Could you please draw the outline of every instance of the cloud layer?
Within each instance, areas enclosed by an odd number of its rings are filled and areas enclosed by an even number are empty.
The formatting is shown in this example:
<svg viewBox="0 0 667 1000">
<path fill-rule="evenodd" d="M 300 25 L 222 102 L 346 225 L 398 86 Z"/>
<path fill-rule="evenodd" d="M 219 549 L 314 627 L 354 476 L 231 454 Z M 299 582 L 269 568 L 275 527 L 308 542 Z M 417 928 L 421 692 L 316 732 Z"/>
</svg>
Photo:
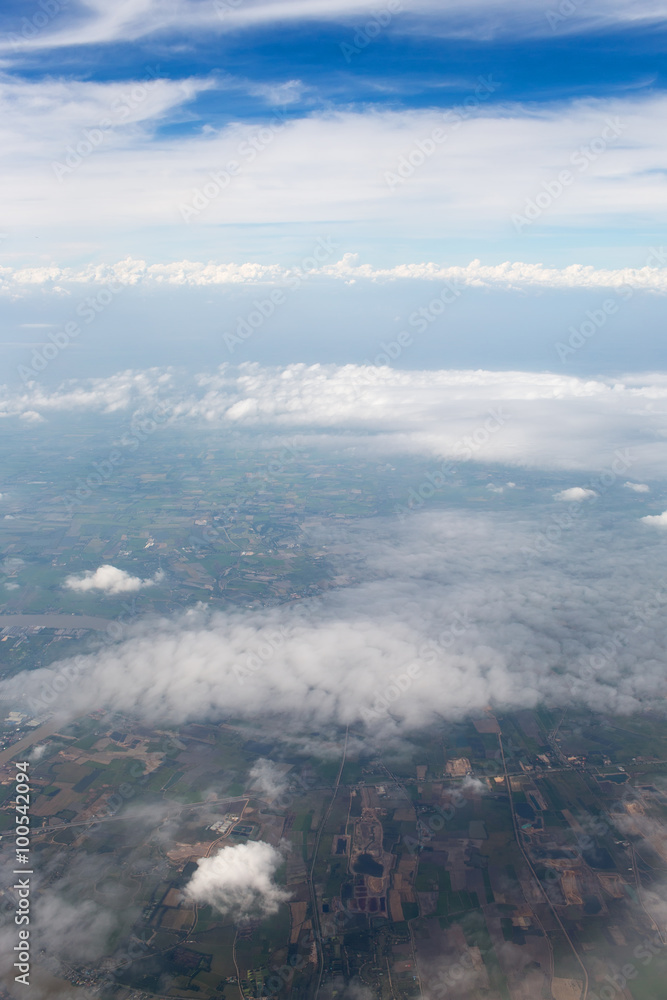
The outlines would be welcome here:
<svg viewBox="0 0 667 1000">
<path fill-rule="evenodd" d="M 123 421 L 117 444 L 120 458 L 125 447 L 135 450 L 151 433 L 175 426 L 221 428 L 239 434 L 258 435 L 290 459 L 309 448 L 344 448 L 352 445 L 378 457 L 394 454 L 419 454 L 432 457 L 434 462 L 480 460 L 524 467 L 611 471 L 612 475 L 662 478 L 667 464 L 667 441 L 663 427 L 667 403 L 667 377 L 658 373 L 595 380 L 541 372 L 463 370 L 407 371 L 386 367 L 293 364 L 283 368 L 270 368 L 248 363 L 235 368 L 228 365 L 190 380 L 171 370 L 127 371 L 106 379 L 71 381 L 53 392 L 35 383 L 19 391 L 6 388 L 0 403 L 0 419 L 29 413 L 56 420 L 59 414 L 95 413 Z M 579 488 L 597 488 L 584 481 Z"/>
<path fill-rule="evenodd" d="M 15 295 L 41 288 L 59 292 L 80 290 L 78 286 L 175 286 L 179 287 L 236 286 L 281 286 L 306 277 L 349 282 L 423 281 L 475 288 L 590 290 L 621 290 L 667 292 L 667 268 L 661 265 L 667 261 L 667 252 L 656 247 L 647 266 L 609 269 L 577 264 L 561 268 L 547 267 L 540 263 L 510 262 L 494 265 L 484 265 L 477 259 L 465 265 L 447 266 L 430 262 L 402 264 L 384 268 L 361 263 L 357 254 L 347 253 L 333 263 L 318 265 L 314 258 L 307 258 L 304 265 L 293 267 L 253 262 L 231 263 L 200 262 L 187 260 L 152 264 L 131 257 L 113 264 L 92 264 L 80 269 L 58 266 L 13 268 L 0 266 L 0 292 Z"/>
<path fill-rule="evenodd" d="M 576 704 L 615 714 L 659 708 L 667 696 L 664 555 L 653 534 L 634 519 L 598 526 L 590 504 L 576 505 L 581 514 L 562 528 L 562 506 L 555 502 L 551 512 L 512 517 L 446 512 L 367 522 L 355 529 L 322 531 L 337 569 L 355 581 L 304 604 L 225 614 L 201 611 L 135 626 L 130 639 L 86 657 L 19 675 L 1 684 L 2 699 L 21 705 L 23 696 L 39 699 L 45 691 L 66 692 L 48 700 L 53 710 L 77 714 L 103 704 L 114 710 L 138 713 L 151 722 L 228 717 L 290 720 L 291 725 L 363 724 L 380 735 L 420 728 L 441 717 L 459 718 L 490 705 L 502 708 Z"/>
<path fill-rule="evenodd" d="M 500 83 L 471 81 L 470 104 L 424 110 L 347 110 L 305 113 L 288 118 L 268 111 L 264 122 L 244 121 L 170 132 L 165 126 L 182 120 L 197 93 L 227 87 L 227 81 L 211 78 L 171 80 L 154 77 L 122 83 L 6 80 L 0 89 L 5 186 L 13 194 L 3 207 L 3 224 L 10 231 L 39 226 L 39 234 L 64 225 L 98 245 L 103 231 L 108 250 L 110 236 L 122 227 L 126 234 L 157 226 L 179 232 L 195 247 L 197 229 L 221 225 L 310 223 L 321 238 L 341 231 L 336 225 L 346 223 L 345 234 L 373 231 L 375 240 L 417 228 L 423 237 L 460 239 L 462 228 L 469 237 L 511 241 L 536 229 L 644 226 L 644 218 L 667 219 L 667 194 L 661 177 L 667 164 L 667 141 L 655 122 L 664 119 L 667 99 L 661 94 L 604 99 L 591 98 L 533 108 L 499 101 Z M 161 242 L 152 235 L 149 248 L 155 253 Z M 187 261 L 175 266 L 176 273 L 190 269 Z"/>
</svg>

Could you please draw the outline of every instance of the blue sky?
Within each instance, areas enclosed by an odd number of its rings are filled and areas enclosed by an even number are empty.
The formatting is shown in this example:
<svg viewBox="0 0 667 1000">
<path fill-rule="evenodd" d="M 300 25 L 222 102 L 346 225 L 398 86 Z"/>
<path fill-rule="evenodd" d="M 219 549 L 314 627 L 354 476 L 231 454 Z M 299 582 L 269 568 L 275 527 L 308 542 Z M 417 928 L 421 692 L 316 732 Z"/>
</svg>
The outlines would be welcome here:
<svg viewBox="0 0 667 1000">
<path fill-rule="evenodd" d="M 665 267 L 650 249 L 661 246 L 667 214 L 665 114 L 665 25 L 655 0 L 520 0 L 510 8 L 496 0 L 459 0 L 443 6 L 433 0 L 363 4 L 355 0 L 183 0 L 117 4 L 31 1 L 4 5 L 0 29 L 3 201 L 0 259 L 7 292 L 25 303 L 24 327 L 45 309 L 61 314 L 56 297 L 78 295 L 71 274 L 132 259 L 154 266 L 179 262 L 295 267 L 324 238 L 368 268 L 398 268 L 432 262 L 436 267 L 521 263 L 559 269 L 582 265 L 626 273 Z M 507 362 L 515 365 L 523 336 L 513 328 L 513 306 L 490 307 L 480 292 L 472 341 L 483 341 L 490 316 L 500 310 L 489 363 L 499 365 L 498 343 L 508 343 Z M 386 332 L 381 283 L 358 274 L 365 300 L 366 353 Z M 599 296 L 586 278 L 557 293 L 538 327 L 564 326 L 579 307 L 578 293 Z M 236 289 L 225 280 L 201 296 L 202 328 L 217 309 L 222 331 L 234 318 Z M 320 290 L 327 317 L 344 300 L 342 315 L 354 311 L 349 277 Z M 286 362 L 309 337 L 305 304 L 292 339 L 281 333 Z M 641 321 L 647 352 L 634 364 L 656 366 L 653 319 Z M 410 307 L 405 287 L 390 294 L 395 323 Z M 526 363 L 548 367 L 553 338 L 547 351 L 526 350 Z M 648 295 L 641 317 L 654 317 L 663 293 L 653 288 Z M 516 316 L 540 315 L 540 302 L 518 303 Z M 607 367 L 622 366 L 631 351 L 613 350 Z M 154 325 L 137 304 L 136 325 L 149 332 Z M 328 338 L 325 355 L 338 361 L 340 342 Z M 22 324 L 11 320 L 5 342 L 18 337 Z M 153 319 L 173 310 L 152 302 Z M 519 282 L 514 296 L 538 294 Z M 438 364 L 439 350 L 425 357 L 423 364 Z M 256 282 L 244 279 L 250 303 Z"/>
</svg>

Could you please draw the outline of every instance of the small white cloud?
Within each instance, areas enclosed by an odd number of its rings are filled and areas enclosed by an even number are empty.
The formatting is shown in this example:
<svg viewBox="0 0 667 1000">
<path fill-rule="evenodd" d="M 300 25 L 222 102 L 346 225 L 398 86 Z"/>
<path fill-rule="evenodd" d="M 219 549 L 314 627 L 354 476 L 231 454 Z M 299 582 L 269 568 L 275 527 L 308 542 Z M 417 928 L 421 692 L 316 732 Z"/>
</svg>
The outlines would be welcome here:
<svg viewBox="0 0 667 1000">
<path fill-rule="evenodd" d="M 29 423 L 40 423 L 44 422 L 44 418 L 36 411 L 32 410 L 25 410 L 19 417 Z"/>
<path fill-rule="evenodd" d="M 256 761 L 248 775 L 252 781 L 252 790 L 258 792 L 266 798 L 272 800 L 279 798 L 287 791 L 288 785 L 285 774 L 285 770 L 278 765 L 267 759 L 261 758 Z"/>
<path fill-rule="evenodd" d="M 200 859 L 197 869 L 185 889 L 186 895 L 200 903 L 208 904 L 224 915 L 232 915 L 236 921 L 271 915 L 288 899 L 290 894 L 276 885 L 273 879 L 276 871 L 283 861 L 281 852 L 268 843 L 260 841 L 222 848 L 214 857 Z"/>
<path fill-rule="evenodd" d="M 64 586 L 75 591 L 84 592 L 95 590 L 100 590 L 109 594 L 116 594 L 137 591 L 144 588 L 153 586 L 161 581 L 164 577 L 163 571 L 159 570 L 153 578 L 143 579 L 132 576 L 125 571 L 107 564 L 94 571 L 86 571 L 81 578 L 73 575 L 66 578 Z"/>
<path fill-rule="evenodd" d="M 648 485 L 639 483 L 635 483 L 628 481 L 623 484 L 624 487 L 629 489 L 637 493 L 645 493 L 651 491 Z"/>
<path fill-rule="evenodd" d="M 559 492 L 553 495 L 555 500 L 569 502 L 571 501 L 580 502 L 594 497 L 598 495 L 593 489 L 578 487 L 572 487 Z"/>
<path fill-rule="evenodd" d="M 15 590 L 20 589 L 19 584 L 11 582 L 8 582 L 4 584 L 6 589 L 11 591 Z"/>
<path fill-rule="evenodd" d="M 479 795 L 483 794 L 488 791 L 488 788 L 484 781 L 469 774 L 464 777 L 461 787 L 462 792 L 470 792 Z"/>
<path fill-rule="evenodd" d="M 648 515 L 641 518 L 640 520 L 645 523 L 658 527 L 667 527 L 667 511 L 666 511 L 658 515 Z"/>
</svg>

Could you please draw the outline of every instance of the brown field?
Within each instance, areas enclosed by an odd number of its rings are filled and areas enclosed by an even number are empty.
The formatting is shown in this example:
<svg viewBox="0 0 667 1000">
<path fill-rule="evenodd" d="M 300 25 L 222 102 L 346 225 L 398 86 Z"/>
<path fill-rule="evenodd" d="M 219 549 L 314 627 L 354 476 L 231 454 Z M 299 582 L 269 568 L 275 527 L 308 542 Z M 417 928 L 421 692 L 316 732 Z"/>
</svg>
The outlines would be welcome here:
<svg viewBox="0 0 667 1000">
<path fill-rule="evenodd" d="M 178 907 L 182 899 L 182 893 L 178 890 L 172 887 L 166 894 L 160 905 L 167 907 Z"/>
<path fill-rule="evenodd" d="M 32 808 L 35 815 L 48 816 L 53 816 L 59 811 L 80 803 L 80 796 L 72 791 L 72 786 L 64 787 L 53 797 L 39 796 Z"/>
<path fill-rule="evenodd" d="M 554 978 L 552 981 L 552 991 L 554 1000 L 580 1000 L 582 992 L 583 984 L 580 980 Z"/>
<path fill-rule="evenodd" d="M 289 903 L 291 918 L 291 924 L 290 943 L 297 943 L 301 929 L 306 916 L 308 905 L 307 901 L 294 901 Z"/>
<path fill-rule="evenodd" d="M 194 918 L 193 911 L 185 909 L 170 909 L 165 914 L 161 922 L 161 927 L 170 930 L 180 930 L 191 926 Z"/>
</svg>

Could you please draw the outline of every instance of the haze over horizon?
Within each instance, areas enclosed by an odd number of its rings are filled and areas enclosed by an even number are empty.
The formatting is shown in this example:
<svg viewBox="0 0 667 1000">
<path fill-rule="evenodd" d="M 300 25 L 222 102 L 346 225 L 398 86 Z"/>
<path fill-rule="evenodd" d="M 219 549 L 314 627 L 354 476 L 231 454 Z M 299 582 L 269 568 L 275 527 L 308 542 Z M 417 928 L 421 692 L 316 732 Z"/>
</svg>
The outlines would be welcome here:
<svg viewBox="0 0 667 1000">
<path fill-rule="evenodd" d="M 6 0 L 0 15 L 0 455 L 0 1000 L 29 995 L 35 1000 L 538 1000 L 661 1000 L 667 970 L 667 729 L 667 420 L 664 307 L 667 294 L 667 26 L 659 0 L 117 0 Z"/>
</svg>

